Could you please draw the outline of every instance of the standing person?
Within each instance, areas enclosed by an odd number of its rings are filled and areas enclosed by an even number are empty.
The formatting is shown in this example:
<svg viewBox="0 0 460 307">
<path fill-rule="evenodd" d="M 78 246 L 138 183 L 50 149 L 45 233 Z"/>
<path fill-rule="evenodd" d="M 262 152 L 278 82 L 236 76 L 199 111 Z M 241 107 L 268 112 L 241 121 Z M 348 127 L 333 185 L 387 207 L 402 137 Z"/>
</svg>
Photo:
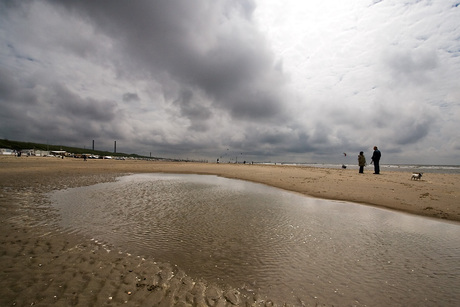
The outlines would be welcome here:
<svg viewBox="0 0 460 307">
<path fill-rule="evenodd" d="M 371 160 L 372 158 L 372 162 L 374 165 L 374 174 L 379 174 L 380 172 L 379 162 L 381 157 L 381 153 L 378 149 L 377 146 L 374 146 L 374 150 Z"/>
<path fill-rule="evenodd" d="M 359 172 L 359 173 L 363 173 L 364 167 L 366 165 L 366 161 L 365 157 L 363 153 L 363 151 L 361 151 L 358 156 Z"/>
</svg>

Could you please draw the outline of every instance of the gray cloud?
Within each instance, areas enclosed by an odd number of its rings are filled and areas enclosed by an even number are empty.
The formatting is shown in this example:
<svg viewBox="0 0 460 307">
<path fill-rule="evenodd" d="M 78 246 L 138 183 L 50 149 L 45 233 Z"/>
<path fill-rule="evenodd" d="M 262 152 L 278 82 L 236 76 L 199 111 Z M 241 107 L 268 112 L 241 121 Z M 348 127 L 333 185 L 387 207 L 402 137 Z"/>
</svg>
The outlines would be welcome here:
<svg viewBox="0 0 460 307">
<path fill-rule="evenodd" d="M 135 93 L 124 93 L 122 98 L 124 102 L 136 101 L 140 101 L 140 100 L 139 96 Z"/>
<path fill-rule="evenodd" d="M 120 150 L 148 154 L 215 158 L 227 150 L 243 153 L 255 160 L 335 161 L 342 152 L 368 150 L 375 144 L 390 153 L 394 162 L 405 161 L 415 156 L 426 163 L 436 163 L 432 157 L 439 157 L 446 161 L 456 161 L 459 156 L 457 135 L 459 108 L 458 77 L 460 73 L 458 8 L 441 1 L 410 1 L 405 4 L 378 1 L 353 7 L 334 0 L 316 5 L 312 2 L 242 1 L 225 0 L 112 2 L 36 0 L 23 2 L 0 1 L 0 120 L 0 138 L 40 141 L 52 140 L 72 145 L 89 144 L 93 138 L 108 149 L 115 138 Z"/>
<path fill-rule="evenodd" d="M 115 113 L 117 112 L 116 103 L 109 101 L 99 101 L 89 98 L 82 98 L 71 92 L 61 85 L 55 85 L 47 94 L 47 96 L 49 103 L 54 109 L 58 115 L 71 114 L 72 117 L 76 117 L 80 119 L 92 120 L 102 122 L 112 122 L 115 118 Z"/>
<path fill-rule="evenodd" d="M 135 5 L 122 1 L 113 1 L 109 7 L 93 1 L 63 2 L 58 3 L 78 11 L 82 15 L 88 17 L 95 28 L 116 39 L 115 42 L 129 57 L 128 63 L 133 65 L 127 69 L 146 69 L 154 78 L 161 73 L 166 73 L 182 87 L 181 91 L 188 91 L 192 88 L 200 89 L 212 99 L 213 106 L 231 112 L 233 116 L 245 118 L 264 119 L 276 116 L 282 111 L 280 93 L 284 82 L 282 73 L 276 69 L 273 55 L 267 47 L 263 37 L 252 25 L 250 21 L 254 6 L 249 0 L 243 5 L 234 1 L 216 1 L 211 4 L 207 1 L 197 1 L 192 3 L 188 1 L 142 1 Z M 119 69 L 124 69 L 126 64 L 121 64 Z"/>
<path fill-rule="evenodd" d="M 410 82 L 421 84 L 427 84 L 430 80 L 429 73 L 437 68 L 439 60 L 434 50 L 401 50 L 388 55 L 387 61 L 393 77 L 395 80 L 395 85 L 403 85 Z"/>
</svg>

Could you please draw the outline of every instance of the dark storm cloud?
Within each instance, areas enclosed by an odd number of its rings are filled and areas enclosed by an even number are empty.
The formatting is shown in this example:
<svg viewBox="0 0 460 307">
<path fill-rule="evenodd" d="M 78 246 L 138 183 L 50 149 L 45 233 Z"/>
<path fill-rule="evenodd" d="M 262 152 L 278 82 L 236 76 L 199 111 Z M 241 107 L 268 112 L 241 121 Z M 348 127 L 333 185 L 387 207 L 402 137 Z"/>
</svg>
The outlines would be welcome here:
<svg viewBox="0 0 460 307">
<path fill-rule="evenodd" d="M 140 101 L 140 100 L 139 96 L 135 93 L 125 93 L 122 98 L 124 102 L 136 101 Z"/>
<path fill-rule="evenodd" d="M 199 102 L 194 98 L 194 93 L 190 90 L 182 90 L 178 98 L 175 102 L 180 108 L 182 116 L 183 115 L 190 119 L 195 120 L 205 120 L 209 118 L 211 114 L 209 110 L 204 106 L 200 106 Z"/>
<path fill-rule="evenodd" d="M 14 75 L 11 71 L 4 69 L 3 70 L 0 66 L 0 99 L 4 101 L 8 100 L 12 98 L 16 95 L 16 93 L 18 90 L 18 86 L 12 76 Z"/>
<path fill-rule="evenodd" d="M 97 100 L 90 98 L 83 98 L 71 92 L 60 84 L 51 87 L 53 88 L 47 94 L 51 107 L 54 107 L 59 115 L 69 116 L 74 116 L 80 119 L 93 120 L 103 122 L 110 122 L 115 118 L 115 114 L 117 111 L 115 103 L 107 100 Z"/>
<path fill-rule="evenodd" d="M 181 115 L 190 120 L 190 124 L 189 129 L 196 131 L 205 131 L 209 128 L 206 122 L 209 118 L 210 119 L 212 114 L 208 107 L 200 102 L 200 97 L 195 97 L 195 93 L 192 91 L 187 89 L 183 89 L 178 93 L 178 97 L 173 103 L 178 106 L 180 111 L 180 115 Z"/>
<path fill-rule="evenodd" d="M 84 137 L 97 135 L 104 130 L 104 125 L 111 127 L 117 112 L 117 107 L 114 102 L 106 100 L 96 100 L 92 98 L 83 98 L 72 92 L 62 85 L 57 83 L 51 84 L 43 84 L 32 78 L 16 80 L 10 72 L 0 68 L 0 101 L 2 105 L 2 111 L 0 116 L 2 132 L 6 135 L 10 133 L 19 138 L 27 136 L 33 140 L 46 138 L 65 139 L 69 142 L 77 142 Z M 104 134 L 109 133 L 114 130 L 109 128 Z"/>
<path fill-rule="evenodd" d="M 4 105 L 4 114 L 9 114 L 6 116 L 22 116 L 22 112 L 16 112 L 20 109 L 35 115 L 40 114 L 47 117 L 51 116 L 64 117 L 75 117 L 84 120 L 95 120 L 105 122 L 109 122 L 114 119 L 116 110 L 116 103 L 108 101 L 97 101 L 91 98 L 83 98 L 70 91 L 60 84 L 53 84 L 44 89 L 42 84 L 35 83 L 33 79 L 25 80 L 27 87 L 22 86 L 8 74 L 0 69 L 0 99 L 9 103 Z"/>
<path fill-rule="evenodd" d="M 409 120 L 401 125 L 395 133 L 394 142 L 399 145 L 407 145 L 414 144 L 422 140 L 427 136 L 431 128 L 430 122 L 433 122 L 428 119 L 421 119 L 424 121 L 414 120 Z"/>
<path fill-rule="evenodd" d="M 211 99 L 213 106 L 229 112 L 236 118 L 266 119 L 282 114 L 280 94 L 282 93 L 283 79 L 282 73 L 275 69 L 274 59 L 262 37 L 249 22 L 254 8 L 252 1 L 224 1 L 138 1 L 134 2 L 112 1 L 109 5 L 99 1 L 55 2 L 68 8 L 70 12 L 87 19 L 100 31 L 113 38 L 123 53 L 121 62 L 119 66 L 120 74 L 133 68 L 141 70 L 160 80 L 164 72 L 184 90 L 196 89 L 202 91 Z M 186 114 L 191 110 L 187 109 L 182 113 Z"/>
<path fill-rule="evenodd" d="M 28 81 L 20 81 L 16 79 L 11 71 L 0 67 L 0 100 L 2 107 L 1 115 L 3 123 L 10 122 L 15 122 L 14 119 L 21 118 L 29 113 L 27 112 L 33 109 L 40 103 L 36 93 L 35 83 Z"/>
</svg>

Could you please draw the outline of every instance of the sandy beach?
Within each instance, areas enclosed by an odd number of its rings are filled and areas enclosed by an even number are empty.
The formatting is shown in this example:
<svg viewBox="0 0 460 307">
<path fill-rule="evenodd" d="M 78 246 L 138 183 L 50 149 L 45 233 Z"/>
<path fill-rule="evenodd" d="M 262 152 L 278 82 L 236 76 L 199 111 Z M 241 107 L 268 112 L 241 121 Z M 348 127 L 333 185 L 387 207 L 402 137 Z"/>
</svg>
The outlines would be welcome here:
<svg viewBox="0 0 460 307">
<path fill-rule="evenodd" d="M 0 262 L 1 273 L 0 284 L 0 306 L 188 306 L 273 306 L 272 299 L 251 291 L 217 286 L 187 275 L 179 268 L 167 263 L 161 263 L 117 250 L 117 246 L 108 246 L 76 234 L 62 233 L 53 222 L 57 217 L 45 193 L 56 190 L 112 181 L 118 176 L 135 173 L 152 173 L 156 172 L 177 173 L 211 174 L 229 178 L 247 180 L 319 198 L 348 201 L 395 210 L 413 214 L 452 221 L 456 223 L 460 221 L 460 174 L 425 174 L 420 181 L 410 180 L 411 172 L 384 172 L 375 176 L 368 167 L 363 175 L 351 169 L 326 169 L 297 166 L 162 162 L 131 160 L 91 160 L 32 157 L 0 157 L 0 229 L 1 233 Z"/>
</svg>

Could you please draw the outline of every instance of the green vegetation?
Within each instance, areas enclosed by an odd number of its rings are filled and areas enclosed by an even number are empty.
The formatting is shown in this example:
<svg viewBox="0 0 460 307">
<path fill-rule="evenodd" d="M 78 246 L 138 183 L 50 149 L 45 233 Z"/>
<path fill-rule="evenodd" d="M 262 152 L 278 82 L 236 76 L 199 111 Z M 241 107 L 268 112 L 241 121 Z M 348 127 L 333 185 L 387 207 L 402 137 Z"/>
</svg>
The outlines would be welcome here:
<svg viewBox="0 0 460 307">
<path fill-rule="evenodd" d="M 105 151 L 101 151 L 71 147 L 59 145 L 52 145 L 36 143 L 29 142 L 25 142 L 13 141 L 5 139 L 0 139 L 0 148 L 5 148 L 15 150 L 17 151 L 31 149 L 46 151 L 65 151 L 69 153 L 77 154 L 89 154 L 103 156 L 112 156 L 117 157 L 117 156 L 137 158 L 147 158 L 147 157 L 134 154 L 116 153 Z"/>
</svg>

